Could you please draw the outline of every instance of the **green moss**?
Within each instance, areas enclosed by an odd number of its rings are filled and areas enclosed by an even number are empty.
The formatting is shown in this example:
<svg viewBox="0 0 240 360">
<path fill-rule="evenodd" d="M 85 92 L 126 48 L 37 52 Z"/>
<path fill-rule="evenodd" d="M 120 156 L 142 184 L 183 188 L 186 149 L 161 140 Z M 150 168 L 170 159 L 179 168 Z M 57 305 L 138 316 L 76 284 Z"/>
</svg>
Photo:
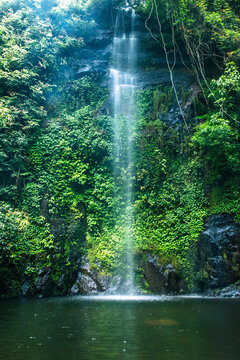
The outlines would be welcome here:
<svg viewBox="0 0 240 360">
<path fill-rule="evenodd" d="M 223 199 L 223 188 L 224 187 L 215 185 L 213 186 L 212 186 L 209 197 L 209 202 L 210 210 L 216 208 L 216 207 Z"/>
</svg>

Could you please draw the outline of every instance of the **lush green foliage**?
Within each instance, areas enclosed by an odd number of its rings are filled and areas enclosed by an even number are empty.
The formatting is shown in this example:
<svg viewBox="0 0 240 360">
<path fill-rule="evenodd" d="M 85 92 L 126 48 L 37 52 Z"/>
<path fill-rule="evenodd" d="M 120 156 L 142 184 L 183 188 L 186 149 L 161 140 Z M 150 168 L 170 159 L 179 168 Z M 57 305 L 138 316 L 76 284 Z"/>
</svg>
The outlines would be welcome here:
<svg viewBox="0 0 240 360">
<path fill-rule="evenodd" d="M 38 266 L 51 266 L 51 255 L 55 249 L 54 238 L 49 229 L 49 225 L 45 223 L 45 219 L 41 216 L 32 221 L 24 211 L 15 210 L 8 205 L 2 202 L 0 205 L 0 266 L 1 270 L 0 285 L 2 293 L 7 293 L 14 295 L 19 289 L 19 278 L 24 271 L 31 276 L 36 270 L 36 259 L 38 259 Z"/>
<path fill-rule="evenodd" d="M 86 235 L 86 213 L 89 233 L 93 233 L 97 227 L 100 234 L 104 221 L 112 221 L 106 214 L 110 214 L 112 184 L 109 160 L 111 156 L 110 131 L 111 126 L 107 117 L 96 116 L 96 112 L 106 99 L 106 90 L 97 86 L 98 78 L 86 77 L 76 80 L 73 77 L 75 66 L 72 59 L 80 50 L 84 43 L 84 37 L 92 33 L 96 23 L 77 5 L 70 8 L 57 8 L 55 2 L 41 2 L 41 7 L 36 7 L 32 1 L 13 1 L 1 4 L 0 12 L 1 24 L 1 48 L 0 73 L 1 91 L 0 114 L 1 127 L 0 138 L 0 154 L 1 158 L 0 177 L 1 186 L 0 195 L 3 205 L 1 224 L 3 230 L 1 246 L 1 292 L 7 293 L 12 285 L 4 280 L 12 276 L 18 283 L 23 273 L 31 275 L 30 267 L 36 272 L 43 266 L 52 266 L 52 279 L 57 280 L 63 271 L 70 274 L 77 266 Z"/>
</svg>

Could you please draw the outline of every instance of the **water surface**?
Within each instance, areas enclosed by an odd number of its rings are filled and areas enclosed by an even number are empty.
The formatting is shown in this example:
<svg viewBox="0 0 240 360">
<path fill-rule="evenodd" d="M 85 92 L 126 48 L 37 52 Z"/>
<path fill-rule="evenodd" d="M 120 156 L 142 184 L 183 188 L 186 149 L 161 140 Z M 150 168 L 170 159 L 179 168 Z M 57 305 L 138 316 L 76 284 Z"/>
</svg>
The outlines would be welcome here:
<svg viewBox="0 0 240 360">
<path fill-rule="evenodd" d="M 75 360 L 140 359 L 173 360 L 229 360 L 240 360 L 240 300 L 234 299 L 220 299 L 153 297 L 67 297 L 63 298 L 20 300 L 1 300 L 0 305 L 0 360 L 60 360 L 64 359 Z"/>
</svg>

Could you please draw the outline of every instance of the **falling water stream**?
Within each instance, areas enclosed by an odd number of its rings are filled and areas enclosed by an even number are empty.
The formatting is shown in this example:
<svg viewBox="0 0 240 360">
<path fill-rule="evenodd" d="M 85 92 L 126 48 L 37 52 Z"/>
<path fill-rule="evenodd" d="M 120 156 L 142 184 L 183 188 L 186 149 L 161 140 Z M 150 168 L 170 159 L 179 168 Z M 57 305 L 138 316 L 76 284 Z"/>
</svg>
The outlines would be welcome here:
<svg viewBox="0 0 240 360">
<path fill-rule="evenodd" d="M 111 70 L 111 79 L 114 101 L 113 109 L 114 117 L 114 169 L 115 187 L 118 188 L 119 200 L 117 206 L 120 211 L 124 226 L 124 254 L 126 270 L 125 275 L 128 292 L 133 294 L 134 284 L 134 280 L 133 237 L 132 231 L 133 219 L 133 189 L 134 167 L 134 133 L 136 121 L 134 107 L 134 97 L 136 89 L 136 79 L 134 72 L 136 68 L 137 40 L 134 29 L 135 17 L 135 13 L 133 9 L 131 12 L 131 20 L 130 29 L 126 29 L 124 22 L 124 11 L 119 11 L 116 22 L 113 44 L 113 64 Z"/>
</svg>

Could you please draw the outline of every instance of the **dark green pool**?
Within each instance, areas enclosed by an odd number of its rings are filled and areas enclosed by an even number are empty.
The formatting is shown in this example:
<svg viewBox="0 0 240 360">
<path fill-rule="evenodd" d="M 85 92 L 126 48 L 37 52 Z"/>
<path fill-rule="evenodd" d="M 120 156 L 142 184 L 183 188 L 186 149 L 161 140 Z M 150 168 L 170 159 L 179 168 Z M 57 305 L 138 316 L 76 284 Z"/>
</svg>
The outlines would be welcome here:
<svg viewBox="0 0 240 360">
<path fill-rule="evenodd" d="M 151 297 L 108 297 L 74 297 L 72 298 L 38 299 L 28 300 L 8 300 L 0 301 L 0 360 L 75 360 L 140 359 L 175 360 L 240 360 L 240 300 L 232 299 L 177 298 Z"/>
</svg>

